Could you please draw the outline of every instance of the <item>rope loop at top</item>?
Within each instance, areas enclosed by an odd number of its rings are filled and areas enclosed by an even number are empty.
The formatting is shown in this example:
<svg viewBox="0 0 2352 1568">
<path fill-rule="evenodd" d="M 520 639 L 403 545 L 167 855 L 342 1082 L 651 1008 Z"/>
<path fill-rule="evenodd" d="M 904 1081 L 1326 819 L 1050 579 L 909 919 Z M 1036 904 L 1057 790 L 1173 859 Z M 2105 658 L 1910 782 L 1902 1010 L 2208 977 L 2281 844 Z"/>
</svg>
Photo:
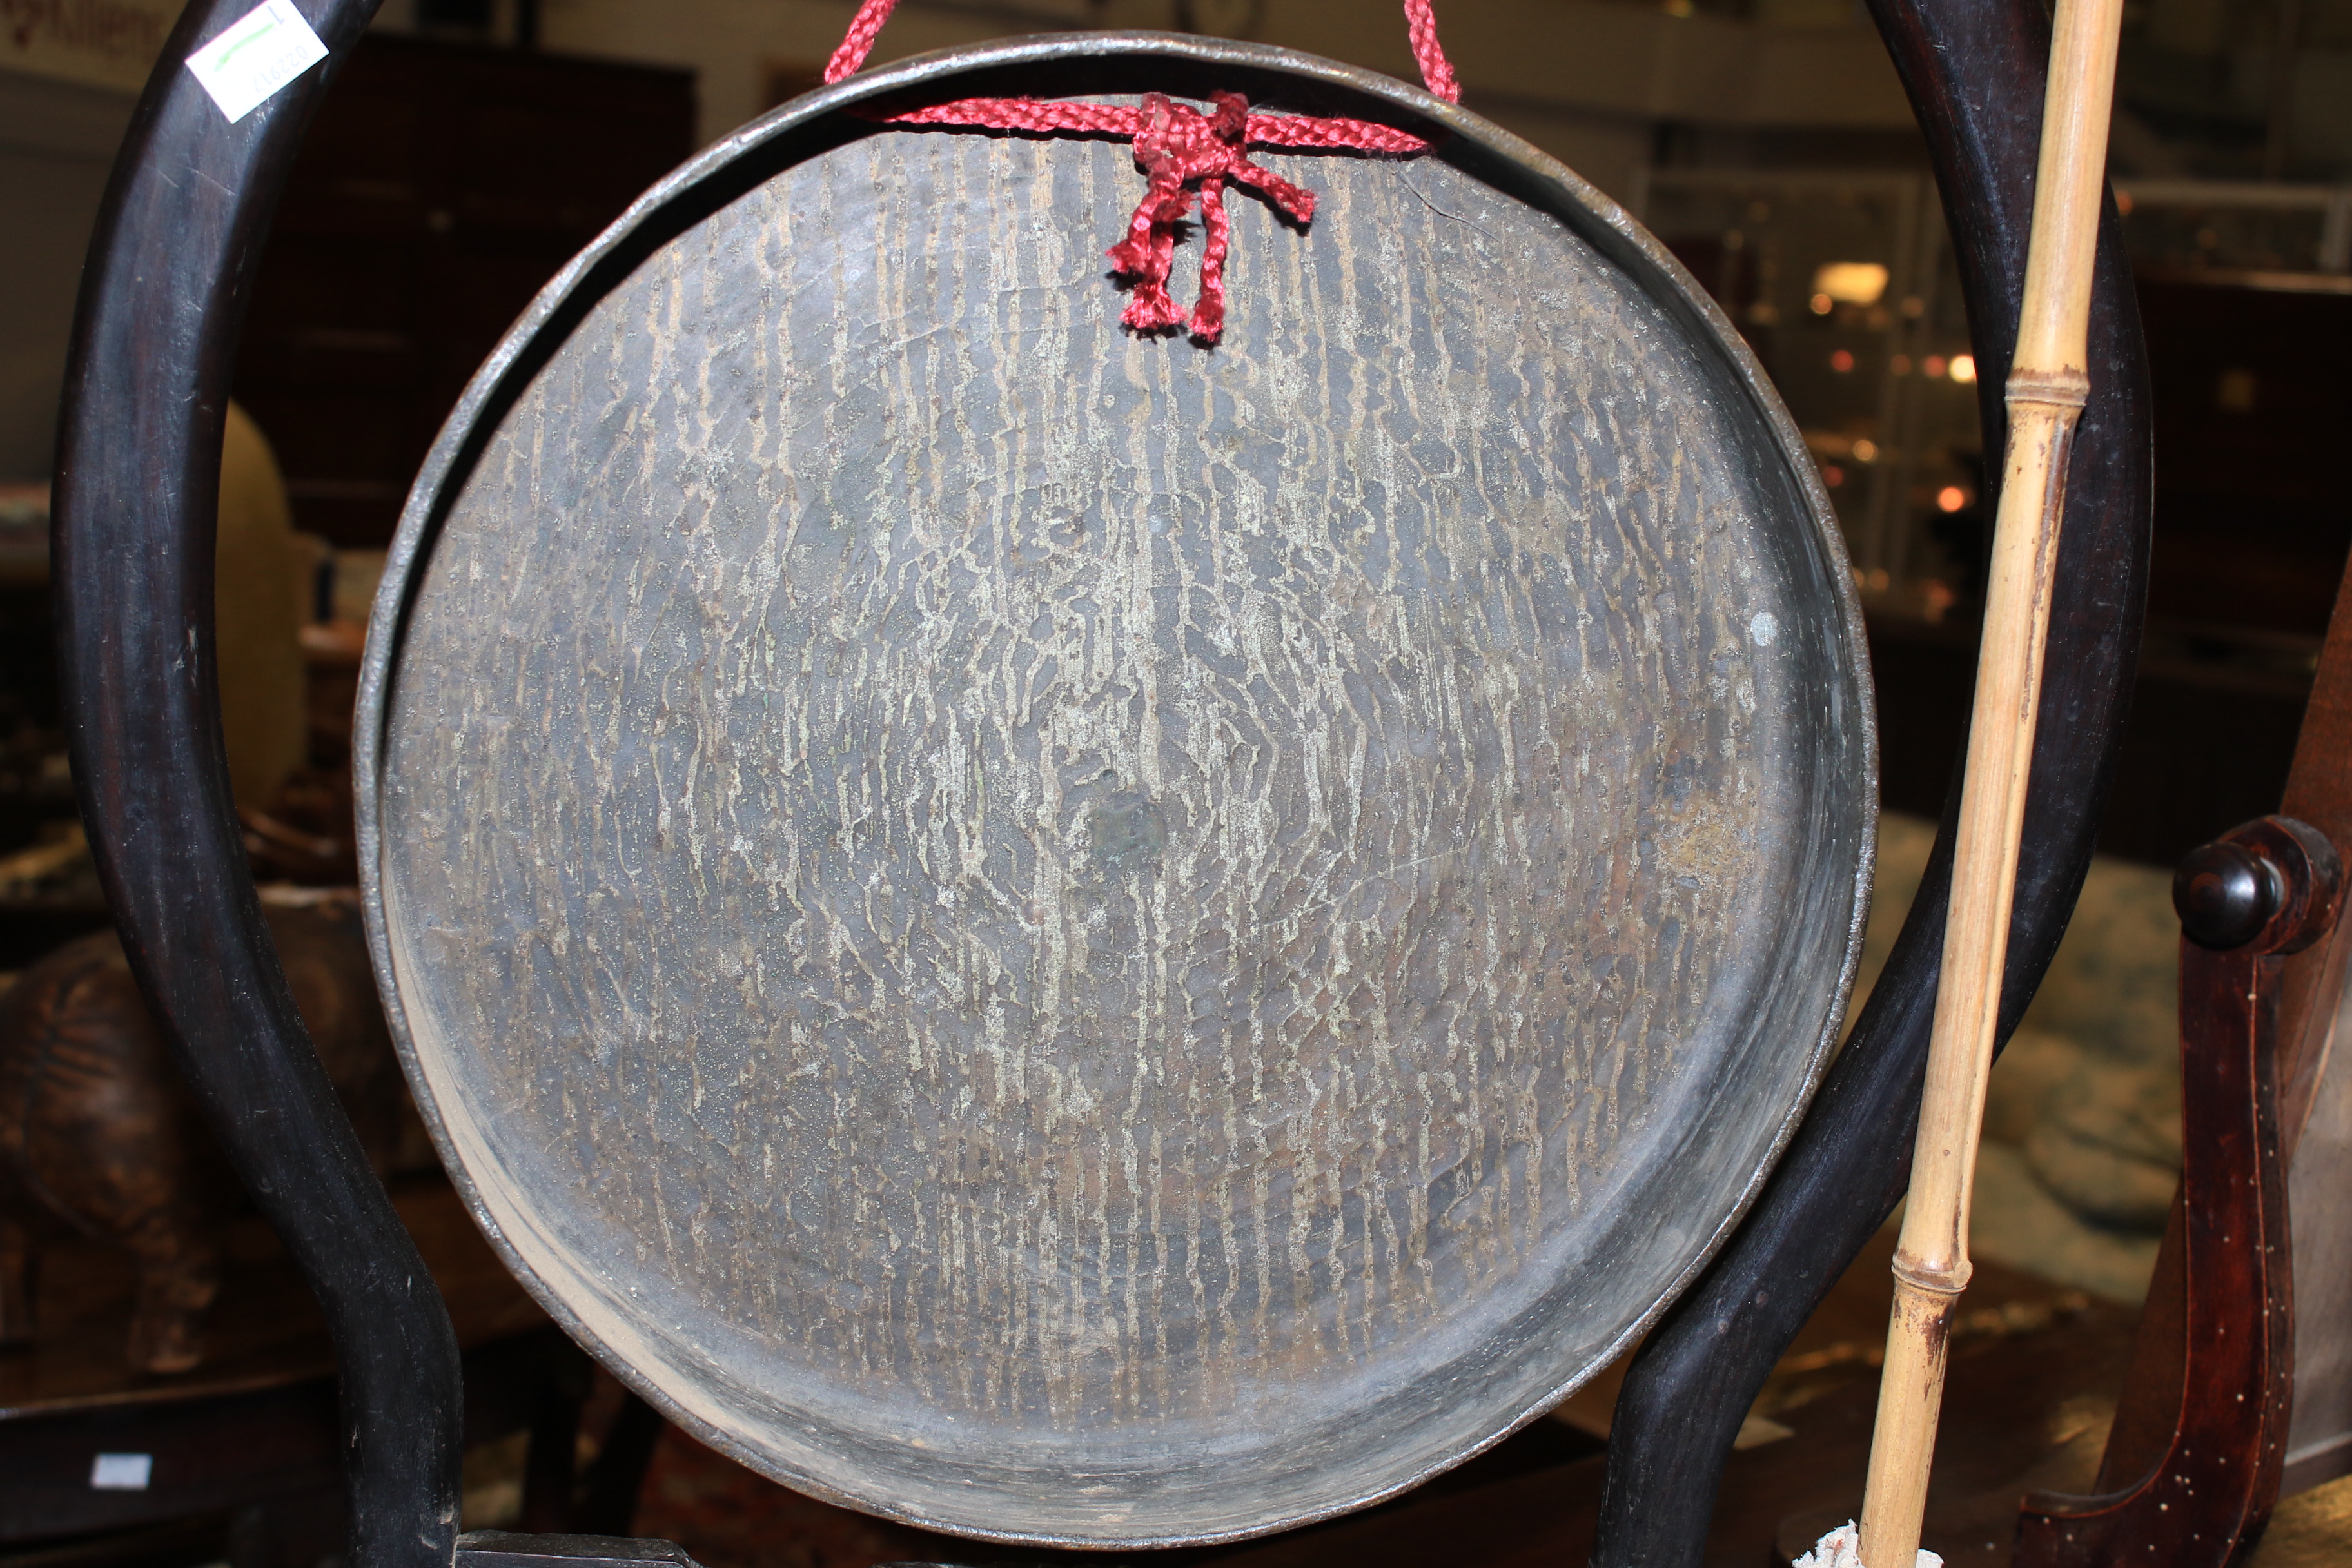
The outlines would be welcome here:
<svg viewBox="0 0 2352 1568">
<path fill-rule="evenodd" d="M 1107 135 L 1128 138 L 1150 185 L 1136 208 L 1126 237 L 1108 252 L 1116 272 L 1130 280 L 1131 295 L 1121 321 L 1139 332 L 1183 328 L 1205 346 L 1220 341 L 1226 316 L 1225 267 L 1233 234 L 1223 197 L 1228 183 L 1251 190 L 1302 227 L 1313 220 L 1315 196 L 1250 161 L 1245 149 L 1253 145 L 1314 151 L 1348 151 L 1409 156 L 1429 150 L 1423 137 L 1373 121 L 1286 114 L 1253 114 L 1240 94 L 1217 92 L 1208 114 L 1156 92 L 1146 94 L 1140 107 L 1024 98 L 957 100 L 880 116 L 887 123 L 1047 135 Z M 1430 0 L 1403 0 L 1412 45 L 1430 92 L 1449 102 L 1459 102 L 1459 86 L 1437 40 Z M 836 83 L 860 69 L 897 0 L 864 0 L 824 75 L 826 84 Z M 1199 300 L 1188 317 L 1166 291 L 1178 239 L 1196 202 L 1205 230 Z"/>
<path fill-rule="evenodd" d="M 1402 0 L 1410 43 L 1428 91 L 1447 102 L 1460 102 L 1459 85 L 1438 38 L 1432 0 Z M 836 83 L 862 68 L 882 28 L 893 12 L 898 0 L 863 0 L 842 41 L 827 64 L 823 79 L 826 85 Z"/>
</svg>

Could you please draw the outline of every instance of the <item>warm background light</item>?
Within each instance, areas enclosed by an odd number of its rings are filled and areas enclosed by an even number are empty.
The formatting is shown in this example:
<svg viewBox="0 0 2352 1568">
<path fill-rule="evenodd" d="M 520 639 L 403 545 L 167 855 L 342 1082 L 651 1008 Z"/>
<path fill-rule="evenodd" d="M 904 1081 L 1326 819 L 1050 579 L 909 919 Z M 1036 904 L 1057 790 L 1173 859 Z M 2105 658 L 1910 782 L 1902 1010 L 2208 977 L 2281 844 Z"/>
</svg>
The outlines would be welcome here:
<svg viewBox="0 0 2352 1568">
<path fill-rule="evenodd" d="M 1864 306 L 1875 305 L 1883 296 L 1889 281 L 1889 268 L 1876 262 L 1832 262 L 1818 268 L 1813 277 L 1811 292 L 1818 298 L 1824 296 L 1834 302 Z"/>
<path fill-rule="evenodd" d="M 1969 500 L 1967 492 L 1961 487 L 1954 485 L 1942 488 L 1937 495 L 1937 505 L 1941 511 L 1948 513 L 1958 512 L 1965 508 Z"/>
<path fill-rule="evenodd" d="M 1949 366 L 1949 375 L 1956 383 L 1966 384 L 1973 383 L 1976 378 L 1976 367 L 1972 355 L 1961 354 L 1952 357 Z"/>
</svg>

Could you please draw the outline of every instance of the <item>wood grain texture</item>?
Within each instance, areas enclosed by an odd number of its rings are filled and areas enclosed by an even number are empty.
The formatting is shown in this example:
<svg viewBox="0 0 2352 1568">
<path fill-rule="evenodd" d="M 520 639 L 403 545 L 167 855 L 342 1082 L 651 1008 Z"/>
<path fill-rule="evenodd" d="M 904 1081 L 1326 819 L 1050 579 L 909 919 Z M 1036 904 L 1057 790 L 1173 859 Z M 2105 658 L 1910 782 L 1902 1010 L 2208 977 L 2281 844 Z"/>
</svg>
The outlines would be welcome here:
<svg viewBox="0 0 2352 1568">
<path fill-rule="evenodd" d="M 2161 1446 L 2151 1460 L 2109 1441 L 2101 1467 L 2102 1494 L 2084 1498 L 2036 1491 L 2021 1504 L 2013 1561 L 2039 1568 L 2154 1561 L 2199 1568 L 2242 1563 L 2261 1537 L 2278 1493 L 2287 1449 L 2296 1315 L 2278 1101 L 2280 956 L 2305 950 L 2336 924 L 2343 876 L 2332 845 L 2315 827 L 2277 816 L 2246 825 L 2185 860 L 2173 887 L 2182 921 L 2180 1019 L 2186 1153 L 2172 1242 L 2180 1247 L 2186 1292 L 2164 1318 L 2144 1320 L 2125 1384 L 2134 1404 L 2170 1406 Z"/>
<path fill-rule="evenodd" d="M 2352 1471 L 2352 1227 L 2345 1224 L 2341 1196 L 2352 1176 L 2352 1072 L 2336 1050 L 2352 1007 L 2347 973 L 2352 945 L 2340 921 L 2313 947 L 2276 961 L 2279 1142 L 2285 1160 L 2295 1297 L 2292 1413 L 2280 1493 L 2290 1497 Z M 2171 1392 L 2188 1373 L 2186 1336 L 2179 1331 L 2188 1293 L 2182 1212 L 2177 1200 L 2151 1277 L 2133 1369 L 2101 1475 L 2102 1490 L 2120 1488 L 2150 1469 L 2171 1439 L 2178 1415 Z M 2340 585 L 2299 737 L 2280 814 L 2308 824 L 2339 847 L 2352 843 L 2352 573 Z"/>
<path fill-rule="evenodd" d="M 1310 234 L 1240 207 L 1224 348 L 1124 335 L 1101 258 L 1141 185 L 1122 146 L 886 131 L 793 165 L 660 247 L 585 312 L 478 450 L 419 567 L 384 710 L 380 876 L 392 966 L 424 1088 L 485 1209 L 539 1286 L 689 1426 L 794 1485 L 971 1533 L 1109 1542 L 1248 1534 L 1375 1497 L 1492 1441 L 1616 1353 L 1733 1219 L 1810 1086 L 1843 989 L 1867 847 L 1867 725 L 1837 557 L 1772 428 L 1728 382 L 1723 348 L 1571 226 L 1445 163 L 1267 156 L 1323 199 Z"/>
</svg>

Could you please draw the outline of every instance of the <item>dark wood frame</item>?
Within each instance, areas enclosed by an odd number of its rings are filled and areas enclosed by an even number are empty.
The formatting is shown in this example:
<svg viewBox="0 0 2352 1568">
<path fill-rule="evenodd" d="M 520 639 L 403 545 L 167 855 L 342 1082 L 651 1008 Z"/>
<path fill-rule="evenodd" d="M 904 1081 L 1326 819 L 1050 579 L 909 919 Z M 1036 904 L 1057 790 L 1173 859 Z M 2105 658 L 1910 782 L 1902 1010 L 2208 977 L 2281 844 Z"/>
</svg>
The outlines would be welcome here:
<svg viewBox="0 0 2352 1568">
<path fill-rule="evenodd" d="M 1939 968 L 1959 790 L 1956 773 L 1927 874 L 1885 970 L 1804 1124 L 1738 1234 L 1647 1341 L 1620 1395 L 1612 1430 L 1595 1568 L 1698 1564 L 1723 1466 L 1743 1419 L 1780 1353 L 1906 1191 Z M 2141 636 L 2150 537 L 2152 465 L 2146 350 L 2113 200 L 2103 216 L 2090 331 L 2090 396 L 2073 450 L 1998 1037 L 2005 1044 L 2054 956 L 2087 870 L 2121 741 Z M 2050 40 L 2050 13 L 2040 0 L 1869 0 L 1931 153 L 1956 254 L 1978 367 L 1980 413 L 1988 452 L 2005 444 L 2003 393 L 2016 337 Z"/>
<path fill-rule="evenodd" d="M 219 738 L 212 626 L 211 546 L 226 395 L 252 268 L 303 127 L 379 0 L 298 0 L 334 57 L 232 127 L 178 62 L 248 8 L 248 0 L 192 0 L 144 93 L 101 212 L 78 312 L 57 468 L 53 552 L 68 719 L 81 805 L 126 951 L 234 1163 L 322 1302 L 339 1351 L 354 1568 L 442 1568 L 455 1557 L 460 1373 L 446 1312 L 326 1086 L 278 970 L 246 870 Z M 1732 1436 L 1783 1347 L 1902 1193 L 1916 1115 L 1949 887 L 1949 809 L 1934 859 L 1885 975 L 1802 1131 L 1738 1236 L 1650 1340 L 1619 1403 L 1596 1563 L 1696 1563 Z M 2149 469 L 2146 363 L 2113 211 L 2103 230 L 2092 348 L 2093 396 L 2075 445 L 2003 1012 L 2011 1028 L 2050 962 L 2086 871 L 2136 659 L 2147 567 Z M 2000 398 L 2015 332 L 2048 39 L 2041 0 L 1873 0 L 1937 162 L 1973 328 L 1989 442 L 2005 428 Z M 538 1555 L 579 1554 L 549 1537 Z"/>
<path fill-rule="evenodd" d="M 304 128 L 381 0 L 310 0 L 300 6 L 331 57 L 232 125 L 181 62 L 250 8 L 247 0 L 193 0 L 166 42 L 119 155 L 94 233 L 74 325 L 54 480 L 52 570 L 68 737 L 84 822 L 128 958 L 231 1163 L 319 1299 L 338 1352 L 353 1563 L 368 1568 L 446 1568 L 457 1532 L 462 1401 L 458 1349 L 444 1303 L 340 1109 L 306 1036 L 260 915 L 231 797 L 220 731 L 213 618 L 213 543 L 226 399 L 252 273 Z"/>
</svg>

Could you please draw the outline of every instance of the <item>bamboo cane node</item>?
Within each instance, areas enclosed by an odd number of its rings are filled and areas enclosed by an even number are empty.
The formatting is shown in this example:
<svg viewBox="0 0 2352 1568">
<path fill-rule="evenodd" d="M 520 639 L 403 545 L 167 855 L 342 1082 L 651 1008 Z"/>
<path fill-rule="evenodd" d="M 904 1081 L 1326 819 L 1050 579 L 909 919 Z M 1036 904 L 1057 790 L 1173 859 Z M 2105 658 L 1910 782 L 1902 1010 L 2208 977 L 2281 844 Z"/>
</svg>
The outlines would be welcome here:
<svg viewBox="0 0 2352 1568">
<path fill-rule="evenodd" d="M 1950 1298 L 1963 1292 L 1972 1274 L 1972 1264 L 1963 1257 L 1945 1266 L 1932 1263 L 1898 1250 L 1893 1261 L 1892 1271 L 1897 1280 L 1916 1289 Z"/>
<path fill-rule="evenodd" d="M 2020 368 L 2012 371 L 2004 386 L 2008 404 L 2032 403 L 2062 408 L 2081 409 L 2086 405 L 2089 388 L 2087 374 L 2072 368 L 2046 371 Z"/>
<path fill-rule="evenodd" d="M 1954 1304 L 1972 1273 L 1966 1255 L 1975 1146 L 1981 1131 L 1985 1066 L 2004 975 L 2011 889 L 2017 864 L 2073 433 L 2088 401 L 2088 326 L 2115 62 L 2125 0 L 2056 0 L 2033 215 L 2015 350 L 2005 388 L 2009 416 L 1979 679 L 1974 699 L 1942 972 L 1920 1109 L 1909 1206 L 1892 1269 L 1895 1283 L 1855 1563 L 1816 1550 L 1822 1568 L 1909 1568 L 1929 1556 L 1918 1548 L 1936 1443 Z"/>
</svg>

